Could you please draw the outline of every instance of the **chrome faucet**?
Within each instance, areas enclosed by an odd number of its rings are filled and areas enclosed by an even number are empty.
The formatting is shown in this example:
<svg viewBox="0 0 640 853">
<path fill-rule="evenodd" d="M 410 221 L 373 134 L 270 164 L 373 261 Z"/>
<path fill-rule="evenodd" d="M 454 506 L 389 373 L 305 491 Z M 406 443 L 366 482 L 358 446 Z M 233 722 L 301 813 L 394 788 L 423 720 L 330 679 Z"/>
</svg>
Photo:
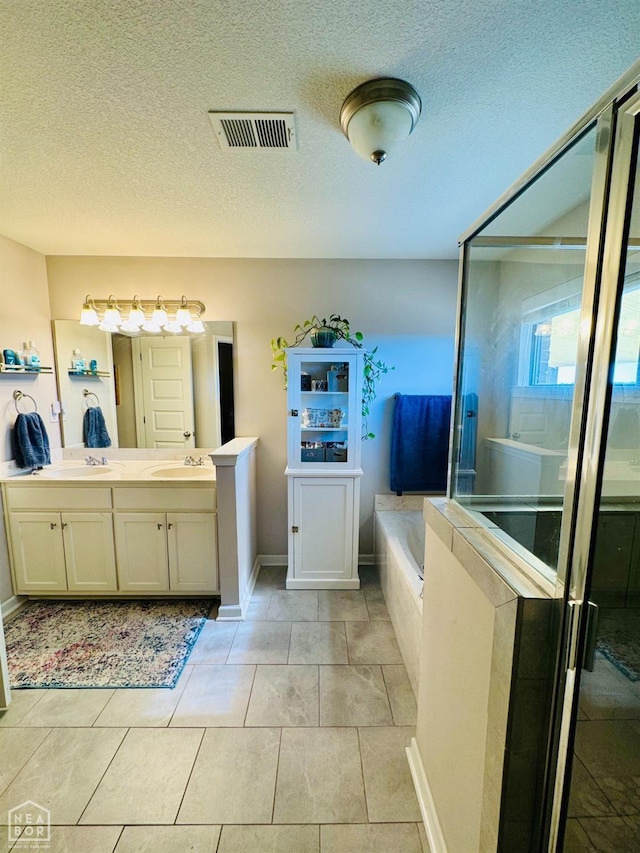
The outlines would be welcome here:
<svg viewBox="0 0 640 853">
<path fill-rule="evenodd" d="M 96 466 L 100 465 L 107 466 L 108 462 L 107 458 L 103 456 L 100 460 L 95 457 L 91 456 L 87 456 L 85 459 L 86 464 L 90 466 Z"/>
<path fill-rule="evenodd" d="M 184 464 L 188 466 L 201 466 L 205 464 L 205 460 L 204 457 L 199 457 L 196 459 L 189 454 L 185 459 Z"/>
</svg>

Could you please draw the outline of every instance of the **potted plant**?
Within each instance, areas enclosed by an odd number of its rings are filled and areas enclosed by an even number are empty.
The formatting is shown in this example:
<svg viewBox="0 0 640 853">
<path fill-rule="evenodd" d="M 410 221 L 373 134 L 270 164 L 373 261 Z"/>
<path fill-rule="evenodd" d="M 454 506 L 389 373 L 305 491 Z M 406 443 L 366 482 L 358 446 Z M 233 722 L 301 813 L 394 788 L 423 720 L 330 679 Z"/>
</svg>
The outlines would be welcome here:
<svg viewBox="0 0 640 853">
<path fill-rule="evenodd" d="M 301 346 L 308 339 L 313 347 L 332 347 L 337 340 L 342 340 L 363 351 L 364 355 L 362 400 L 363 440 L 375 438 L 375 434 L 368 431 L 367 425 L 370 405 L 377 395 L 376 384 L 382 375 L 392 369 L 377 357 L 377 346 L 370 350 L 365 349 L 362 332 L 351 330 L 349 320 L 333 313 L 327 318 L 320 319 L 315 315 L 294 327 L 295 338 L 290 344 L 283 336 L 271 339 L 272 358 L 272 370 L 283 369 L 286 389 L 287 382 L 286 348 Z"/>
</svg>

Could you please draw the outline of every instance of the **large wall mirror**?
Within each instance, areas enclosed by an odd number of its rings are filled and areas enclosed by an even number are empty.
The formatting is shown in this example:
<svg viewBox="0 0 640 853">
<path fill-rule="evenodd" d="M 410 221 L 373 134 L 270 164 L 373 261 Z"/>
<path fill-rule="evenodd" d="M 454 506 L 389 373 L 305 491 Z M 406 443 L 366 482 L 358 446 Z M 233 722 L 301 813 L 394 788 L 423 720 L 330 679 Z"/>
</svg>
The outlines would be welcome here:
<svg viewBox="0 0 640 853">
<path fill-rule="evenodd" d="M 77 320 L 54 320 L 53 325 L 54 346 L 59 397 L 63 411 L 61 426 L 63 447 L 84 447 L 85 413 L 89 407 L 100 406 L 112 447 L 141 448 L 215 448 L 235 437 L 233 378 L 233 321 L 210 321 L 204 323 L 205 333 L 197 335 L 131 335 L 106 333 L 95 327 L 81 326 Z M 79 370 L 73 365 L 80 357 L 84 362 L 84 370 Z"/>
</svg>

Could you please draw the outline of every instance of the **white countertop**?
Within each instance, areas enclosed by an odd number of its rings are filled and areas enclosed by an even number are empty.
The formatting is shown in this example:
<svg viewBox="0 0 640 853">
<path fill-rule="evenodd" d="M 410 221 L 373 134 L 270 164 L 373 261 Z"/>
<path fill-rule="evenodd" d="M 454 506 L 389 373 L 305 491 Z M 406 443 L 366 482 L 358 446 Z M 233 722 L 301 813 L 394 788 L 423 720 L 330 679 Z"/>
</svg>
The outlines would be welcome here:
<svg viewBox="0 0 640 853">
<path fill-rule="evenodd" d="M 169 483 L 209 484 L 216 483 L 215 468 L 208 456 L 203 465 L 189 466 L 182 461 L 168 460 L 111 460 L 107 457 L 107 465 L 89 465 L 82 459 L 69 459 L 51 464 L 31 474 L 28 470 L 1 479 L 8 483 L 28 479 L 30 483 L 47 484 L 71 481 L 85 485 L 111 483 L 161 483 L 165 486 Z"/>
</svg>

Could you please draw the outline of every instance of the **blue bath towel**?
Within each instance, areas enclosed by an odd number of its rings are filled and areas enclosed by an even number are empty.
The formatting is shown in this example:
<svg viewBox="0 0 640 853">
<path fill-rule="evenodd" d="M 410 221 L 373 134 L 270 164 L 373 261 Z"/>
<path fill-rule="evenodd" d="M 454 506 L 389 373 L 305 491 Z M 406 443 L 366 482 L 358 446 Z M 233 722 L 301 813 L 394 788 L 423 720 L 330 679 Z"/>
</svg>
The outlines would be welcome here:
<svg viewBox="0 0 640 853">
<path fill-rule="evenodd" d="M 15 422 L 13 432 L 15 461 L 18 467 L 23 468 L 31 467 L 36 468 L 51 463 L 49 439 L 44 423 L 38 412 L 20 413 Z"/>
<path fill-rule="evenodd" d="M 93 406 L 86 409 L 83 420 L 83 440 L 87 448 L 105 448 L 111 446 L 111 440 L 107 430 L 105 420 L 102 412 L 100 406 Z"/>
<path fill-rule="evenodd" d="M 451 404 L 451 397 L 442 395 L 408 395 L 396 394 L 392 427 L 390 469 L 390 488 L 398 494 L 405 492 L 446 492 Z"/>
</svg>

